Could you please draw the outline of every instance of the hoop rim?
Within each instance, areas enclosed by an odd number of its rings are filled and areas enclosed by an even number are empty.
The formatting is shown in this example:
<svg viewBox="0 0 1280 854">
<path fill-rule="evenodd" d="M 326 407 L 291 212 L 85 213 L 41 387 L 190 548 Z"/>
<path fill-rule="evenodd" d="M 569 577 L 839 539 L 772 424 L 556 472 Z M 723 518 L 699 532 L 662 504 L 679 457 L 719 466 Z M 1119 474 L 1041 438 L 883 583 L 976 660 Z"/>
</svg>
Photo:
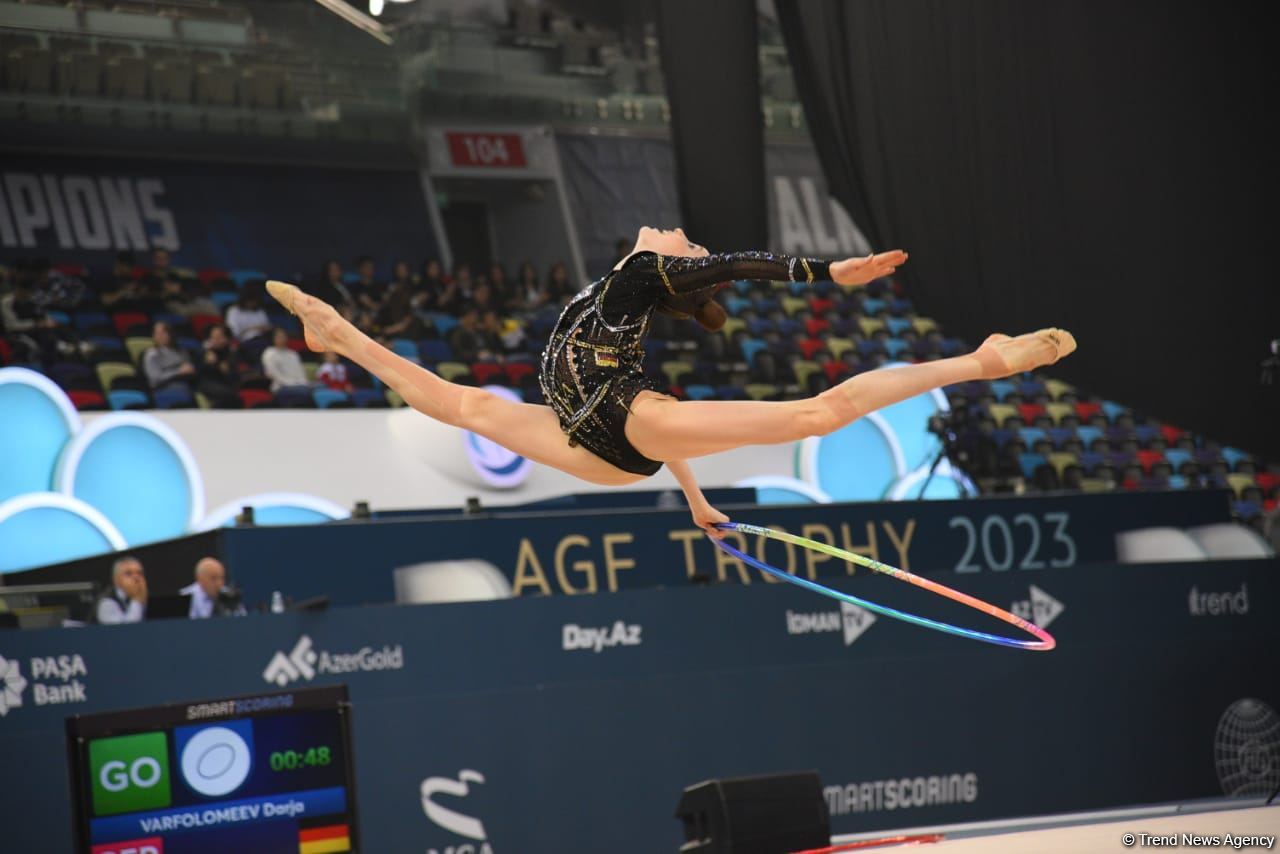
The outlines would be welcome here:
<svg viewBox="0 0 1280 854">
<path fill-rule="evenodd" d="M 717 529 L 761 536 L 827 554 L 909 583 L 996 618 L 1034 636 L 1037 640 L 1026 640 L 978 631 L 923 617 L 871 602 L 781 570 L 747 554 L 720 539 L 709 537 L 716 547 L 751 566 L 804 589 L 889 617 L 927 628 L 974 640 L 1023 650 L 1048 652 L 1056 647 L 1056 639 L 1045 630 L 1006 610 L 932 580 L 825 543 L 760 526 L 734 522 L 725 522 L 714 525 Z"/>
</svg>

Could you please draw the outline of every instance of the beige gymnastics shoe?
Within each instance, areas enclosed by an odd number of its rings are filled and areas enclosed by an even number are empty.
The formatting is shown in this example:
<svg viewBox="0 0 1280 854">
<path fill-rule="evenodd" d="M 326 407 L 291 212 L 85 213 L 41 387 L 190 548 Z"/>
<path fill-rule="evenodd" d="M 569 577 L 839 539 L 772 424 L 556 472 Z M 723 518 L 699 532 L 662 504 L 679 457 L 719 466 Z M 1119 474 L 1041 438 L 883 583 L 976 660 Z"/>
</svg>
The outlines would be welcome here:
<svg viewBox="0 0 1280 854">
<path fill-rule="evenodd" d="M 1076 341 L 1070 332 L 1057 328 L 1048 328 L 1015 337 L 999 334 L 991 335 L 974 354 L 982 365 L 983 379 L 999 379 L 1055 363 L 1077 349 Z"/>
</svg>

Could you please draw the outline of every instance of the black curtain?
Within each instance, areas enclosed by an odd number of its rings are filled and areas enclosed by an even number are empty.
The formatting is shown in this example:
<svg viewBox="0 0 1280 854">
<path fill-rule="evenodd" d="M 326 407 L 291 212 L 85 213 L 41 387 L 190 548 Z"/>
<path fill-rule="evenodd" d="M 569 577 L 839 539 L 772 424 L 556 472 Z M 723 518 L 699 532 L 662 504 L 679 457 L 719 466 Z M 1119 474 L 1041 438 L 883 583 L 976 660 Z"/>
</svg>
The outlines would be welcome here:
<svg viewBox="0 0 1280 854">
<path fill-rule="evenodd" d="M 661 58 L 671 115 L 671 127 L 683 228 L 691 239 L 716 251 L 765 248 L 768 233 L 764 173 L 764 143 L 760 93 L 756 5 L 738 0 L 656 0 Z"/>
<path fill-rule="evenodd" d="M 901 246 L 913 253 L 903 275 L 911 296 L 951 332 L 976 342 L 990 331 L 1020 332 L 1054 324 L 1074 331 L 1079 352 L 1053 369 L 1053 374 L 1164 420 L 1280 460 L 1280 386 L 1260 385 L 1260 364 L 1280 331 L 1268 207 L 1275 195 L 1274 136 L 1268 129 L 1276 75 L 1261 4 L 1233 2 L 1026 2 L 1022 0 L 776 0 L 807 119 L 831 190 L 880 249 Z"/>
</svg>

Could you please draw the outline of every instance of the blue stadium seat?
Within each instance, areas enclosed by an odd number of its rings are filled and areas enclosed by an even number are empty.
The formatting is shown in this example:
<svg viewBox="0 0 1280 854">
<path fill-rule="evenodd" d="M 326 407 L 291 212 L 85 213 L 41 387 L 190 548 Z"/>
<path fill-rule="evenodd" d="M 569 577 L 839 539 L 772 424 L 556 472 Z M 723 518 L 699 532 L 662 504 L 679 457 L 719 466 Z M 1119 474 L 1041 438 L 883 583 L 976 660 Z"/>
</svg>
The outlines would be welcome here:
<svg viewBox="0 0 1280 854">
<path fill-rule="evenodd" d="M 136 409 L 147 408 L 149 404 L 149 400 L 146 394 L 140 391 L 130 389 L 111 390 L 106 395 L 112 410 Z"/>
<path fill-rule="evenodd" d="M 739 316 L 743 311 L 752 307 L 752 302 L 748 299 L 742 296 L 735 294 L 729 294 L 724 299 L 725 306 L 728 312 L 732 316 Z"/>
<path fill-rule="evenodd" d="M 1102 433 L 1101 429 L 1096 427 L 1085 425 L 1076 428 L 1076 435 L 1087 450 L 1095 440 L 1102 437 Z"/>
<path fill-rule="evenodd" d="M 885 319 L 886 326 L 891 334 L 896 337 L 900 336 L 903 332 L 911 329 L 912 325 L 911 321 L 905 318 L 897 317 L 890 317 Z"/>
<path fill-rule="evenodd" d="M 887 304 L 885 300 L 872 297 L 863 298 L 862 305 L 863 313 L 870 316 L 874 316 L 880 314 L 885 308 Z"/>
<path fill-rule="evenodd" d="M 352 398 L 344 392 L 324 387 L 318 387 L 312 391 L 313 400 L 318 408 L 325 409 L 337 406 L 351 406 Z M 368 392 L 373 390 L 364 390 Z"/>
<path fill-rule="evenodd" d="M 1185 476 L 1174 474 L 1176 475 L 1170 475 L 1167 479 L 1169 489 L 1186 489 L 1188 485 L 1188 480 Z"/>
<path fill-rule="evenodd" d="M 1173 468 L 1175 472 L 1185 463 L 1192 460 L 1192 453 L 1186 450 L 1174 448 L 1165 450 L 1164 455 L 1166 460 Z"/>
<path fill-rule="evenodd" d="M 239 294 L 232 292 L 217 291 L 210 294 L 210 299 L 219 310 L 225 312 L 226 309 L 237 302 Z"/>
<path fill-rule="evenodd" d="M 763 350 L 767 350 L 767 343 L 761 340 L 753 338 L 746 338 L 741 343 L 741 348 L 745 362 L 752 363 L 756 354 Z"/>
<path fill-rule="evenodd" d="M 1021 395 L 1030 402 L 1040 395 L 1046 394 L 1046 388 L 1042 382 L 1035 380 L 1027 380 L 1022 382 L 1018 385 L 1018 389 Z"/>
<path fill-rule="evenodd" d="M 275 403 L 278 407 L 289 408 L 312 408 L 314 404 L 310 386 L 284 386 L 274 392 Z"/>
<path fill-rule="evenodd" d="M 81 311 L 76 314 L 74 320 L 75 328 L 80 331 L 87 331 L 92 329 L 101 328 L 111 329 L 112 325 L 110 319 L 105 313 L 97 312 L 87 312 Z"/>
<path fill-rule="evenodd" d="M 355 406 L 362 408 L 383 408 L 388 406 L 384 393 L 378 389 L 364 388 L 355 388 L 352 394 L 352 398 Z"/>
<path fill-rule="evenodd" d="M 1030 478 L 1041 465 L 1048 465 L 1048 460 L 1044 455 L 1037 453 L 1024 453 L 1019 455 L 1019 460 L 1020 466 L 1025 477 Z"/>
<path fill-rule="evenodd" d="M 442 337 L 447 337 L 449 333 L 461 323 L 457 318 L 444 314 L 436 313 L 431 315 L 433 324 L 438 333 Z M 555 320 L 552 319 L 546 329 L 544 334 L 538 337 L 546 337 L 554 326 Z M 534 322 L 535 333 L 538 328 L 538 320 Z"/>
<path fill-rule="evenodd" d="M 232 281 L 239 287 L 243 287 L 245 283 L 249 281 L 260 280 L 264 281 L 269 278 L 266 273 L 254 270 L 232 270 L 229 275 Z"/>
<path fill-rule="evenodd" d="M 1018 430 L 1019 436 L 1029 449 L 1033 447 L 1035 442 L 1048 439 L 1048 435 L 1044 429 L 1033 427 L 1023 427 Z"/>
<path fill-rule="evenodd" d="M 190 408 L 194 406 L 195 402 L 190 389 L 183 385 L 173 385 L 156 390 L 153 394 L 156 408 L 161 409 Z"/>
<path fill-rule="evenodd" d="M 1007 380 L 994 380 L 989 383 L 990 392 L 995 395 L 998 401 L 1002 402 L 1016 389 L 1016 385 L 1012 382 Z"/>
<path fill-rule="evenodd" d="M 1232 447 L 1224 447 L 1222 450 L 1222 456 L 1230 468 L 1234 469 L 1239 462 L 1252 459 L 1251 455 L 1239 449 Z"/>
<path fill-rule="evenodd" d="M 418 360 L 418 347 L 416 343 L 409 339 L 398 338 L 391 341 L 391 349 L 398 355 L 415 362 Z"/>
<path fill-rule="evenodd" d="M 1128 408 L 1114 402 L 1108 401 L 1102 402 L 1102 410 L 1110 422 L 1114 421 L 1116 417 L 1129 411 Z"/>
<path fill-rule="evenodd" d="M 424 339 L 418 343 L 418 351 L 421 361 L 425 363 L 435 363 L 453 360 L 453 353 L 448 343 L 440 339 Z"/>
<path fill-rule="evenodd" d="M 899 338 L 891 338 L 882 342 L 885 350 L 891 358 L 896 358 L 903 352 L 909 349 L 909 343 Z"/>
</svg>

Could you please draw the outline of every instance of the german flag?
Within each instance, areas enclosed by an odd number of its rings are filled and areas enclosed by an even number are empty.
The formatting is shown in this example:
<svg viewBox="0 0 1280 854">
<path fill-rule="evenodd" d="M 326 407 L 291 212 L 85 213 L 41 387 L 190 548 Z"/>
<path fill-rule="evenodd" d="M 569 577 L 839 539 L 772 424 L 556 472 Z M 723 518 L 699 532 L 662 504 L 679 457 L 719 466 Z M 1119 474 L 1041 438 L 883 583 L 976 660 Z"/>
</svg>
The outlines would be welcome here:
<svg viewBox="0 0 1280 854">
<path fill-rule="evenodd" d="M 335 854 L 335 852 L 349 852 L 351 848 L 350 834 L 348 824 L 337 824 L 320 827 L 305 828 L 299 830 L 299 854 Z"/>
</svg>

